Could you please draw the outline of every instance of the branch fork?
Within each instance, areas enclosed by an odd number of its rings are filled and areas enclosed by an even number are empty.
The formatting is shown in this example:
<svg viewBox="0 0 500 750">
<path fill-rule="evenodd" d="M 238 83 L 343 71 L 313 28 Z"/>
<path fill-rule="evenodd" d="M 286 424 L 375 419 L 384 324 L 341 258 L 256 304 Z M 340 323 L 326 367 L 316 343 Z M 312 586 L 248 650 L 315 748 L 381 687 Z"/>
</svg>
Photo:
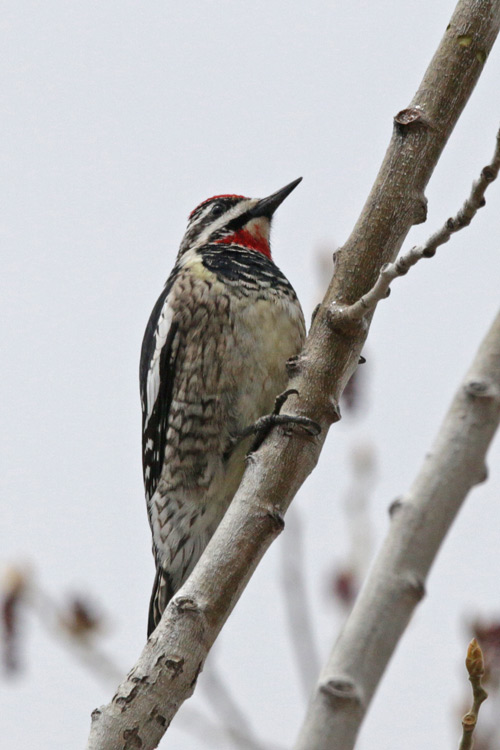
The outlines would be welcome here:
<svg viewBox="0 0 500 750">
<path fill-rule="evenodd" d="M 393 280 L 404 275 L 417 263 L 423 258 L 430 258 L 434 256 L 438 247 L 448 242 L 452 234 L 458 232 L 469 225 L 479 209 L 485 205 L 485 192 L 489 185 L 496 180 L 500 167 L 500 129 L 496 136 L 496 144 L 493 157 L 490 163 L 482 169 L 479 179 L 473 183 L 470 194 L 455 216 L 449 218 L 439 230 L 432 234 L 424 245 L 415 246 L 391 263 L 386 263 L 381 266 L 377 280 L 368 292 L 362 296 L 354 303 L 348 306 L 342 306 L 335 302 L 330 306 L 327 313 L 330 324 L 337 328 L 345 327 L 348 322 L 360 321 L 373 312 L 379 301 L 390 296 L 390 285 Z M 398 116 L 415 111 L 410 109 L 401 111 Z M 413 122 L 417 119 L 415 114 L 408 122 Z M 409 124 L 405 122 L 400 124 Z"/>
</svg>

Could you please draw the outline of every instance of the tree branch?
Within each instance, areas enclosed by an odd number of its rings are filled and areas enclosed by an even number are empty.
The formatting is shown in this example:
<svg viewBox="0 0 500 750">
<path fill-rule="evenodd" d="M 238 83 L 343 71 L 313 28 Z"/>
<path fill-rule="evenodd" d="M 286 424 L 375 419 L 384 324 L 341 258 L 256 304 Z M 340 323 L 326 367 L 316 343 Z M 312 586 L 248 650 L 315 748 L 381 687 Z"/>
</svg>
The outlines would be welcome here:
<svg viewBox="0 0 500 750">
<path fill-rule="evenodd" d="M 227 737 L 231 739 L 235 748 L 242 750 L 284 750 L 277 746 L 262 742 L 257 738 L 245 713 L 237 703 L 218 672 L 212 660 L 208 665 L 202 681 L 206 699 L 211 705 L 213 710 L 222 724 Z"/>
<path fill-rule="evenodd" d="M 405 499 L 395 501 L 390 508 L 392 523 L 389 533 L 339 638 L 333 648 L 310 703 L 307 715 L 296 745 L 296 750 L 326 750 L 334 746 L 337 750 L 353 749 L 359 727 L 383 672 L 418 603 L 424 595 L 426 578 L 440 546 L 469 490 L 486 478 L 485 455 L 500 420 L 500 312 L 480 347 L 472 365 L 454 398 L 433 446 Z"/>
<path fill-rule="evenodd" d="M 177 727 L 197 738 L 203 743 L 203 748 L 212 745 L 219 750 L 222 747 L 227 747 L 228 738 L 232 743 L 232 747 L 236 750 L 282 750 L 284 749 L 276 745 L 262 744 L 257 740 L 245 734 L 240 733 L 236 727 L 226 725 L 213 721 L 206 716 L 205 713 L 194 707 L 190 706 L 185 706 L 179 717 L 181 721 L 177 723 Z"/>
<path fill-rule="evenodd" d="M 391 282 L 398 277 L 405 275 L 411 267 L 423 258 L 433 257 L 438 247 L 448 242 L 452 234 L 461 230 L 469 225 L 479 209 L 485 205 L 485 192 L 489 185 L 497 178 L 500 167 L 500 129 L 496 137 L 496 144 L 494 154 L 490 163 L 482 169 L 479 179 L 474 182 L 469 196 L 455 216 L 447 220 L 444 225 L 429 238 L 424 245 L 414 247 L 400 257 L 393 263 L 384 264 L 380 270 L 379 277 L 371 290 L 350 306 L 342 308 L 340 314 L 352 320 L 359 320 L 375 309 L 376 305 L 389 294 Z M 335 315 L 335 309 L 331 312 Z"/>
<path fill-rule="evenodd" d="M 425 219 L 425 200 L 423 192 L 449 136 L 480 75 L 500 27 L 500 0 L 460 0 L 442 41 L 409 108 L 396 115 L 393 137 L 374 186 L 349 240 L 337 254 L 335 272 L 323 304 L 317 314 L 303 352 L 290 369 L 292 385 L 300 393 L 287 401 L 287 411 L 294 416 L 308 416 L 323 427 L 320 437 L 310 437 L 297 428 L 292 431 L 276 427 L 249 462 L 237 494 L 189 579 L 169 604 L 155 633 L 151 636 L 140 657 L 109 704 L 93 712 L 88 750 L 119 750 L 139 746 L 144 750 L 156 747 L 182 702 L 192 693 L 209 650 L 265 551 L 284 527 L 283 516 L 294 495 L 314 467 L 330 425 L 338 419 L 338 398 L 356 367 L 371 321 L 330 323 L 328 311 L 332 304 L 351 304 L 372 288 L 383 264 L 394 260 L 411 226 Z"/>
<path fill-rule="evenodd" d="M 297 512 L 292 508 L 287 517 L 287 533 L 282 541 L 281 574 L 282 586 L 286 610 L 287 622 L 296 663 L 305 700 L 307 700 L 314 684 L 320 667 L 320 662 L 315 641 L 310 602 L 304 573 L 305 559 L 303 544 L 302 522 Z"/>
</svg>

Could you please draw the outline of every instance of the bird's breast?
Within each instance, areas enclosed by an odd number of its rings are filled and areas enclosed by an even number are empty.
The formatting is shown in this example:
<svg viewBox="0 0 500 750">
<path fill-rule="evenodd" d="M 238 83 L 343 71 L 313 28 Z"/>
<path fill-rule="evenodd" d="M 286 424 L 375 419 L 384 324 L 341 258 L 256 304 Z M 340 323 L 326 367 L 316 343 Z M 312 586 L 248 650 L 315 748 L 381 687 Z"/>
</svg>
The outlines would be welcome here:
<svg viewBox="0 0 500 750">
<path fill-rule="evenodd" d="M 299 352 L 303 345 L 305 334 L 302 312 L 297 302 L 275 294 L 234 304 L 235 334 L 239 354 L 238 369 L 235 375 L 240 384 L 237 411 L 247 422 L 258 418 L 272 409 L 276 395 L 285 388 L 287 380 L 286 361 Z"/>
</svg>

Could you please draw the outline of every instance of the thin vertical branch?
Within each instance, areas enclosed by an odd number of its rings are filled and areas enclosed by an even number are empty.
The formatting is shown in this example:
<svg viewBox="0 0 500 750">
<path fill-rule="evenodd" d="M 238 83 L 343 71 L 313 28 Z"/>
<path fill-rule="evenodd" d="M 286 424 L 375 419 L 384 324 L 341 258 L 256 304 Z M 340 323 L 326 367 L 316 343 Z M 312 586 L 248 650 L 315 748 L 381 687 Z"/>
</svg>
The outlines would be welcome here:
<svg viewBox="0 0 500 750">
<path fill-rule="evenodd" d="M 296 510 L 292 508 L 287 514 L 287 529 L 281 541 L 282 586 L 287 616 L 287 623 L 302 687 L 305 698 L 309 697 L 320 667 L 320 662 L 315 641 L 310 602 L 305 579 L 305 557 L 303 545 L 303 533 L 301 525 L 301 520 Z"/>
<path fill-rule="evenodd" d="M 464 715 L 462 719 L 462 726 L 463 730 L 459 750 L 472 750 L 473 746 L 473 734 L 476 727 L 480 706 L 488 696 L 487 692 L 482 686 L 481 681 L 485 671 L 482 651 L 475 637 L 469 644 L 465 663 L 468 672 L 473 694 L 473 704 L 469 712 Z"/>
</svg>

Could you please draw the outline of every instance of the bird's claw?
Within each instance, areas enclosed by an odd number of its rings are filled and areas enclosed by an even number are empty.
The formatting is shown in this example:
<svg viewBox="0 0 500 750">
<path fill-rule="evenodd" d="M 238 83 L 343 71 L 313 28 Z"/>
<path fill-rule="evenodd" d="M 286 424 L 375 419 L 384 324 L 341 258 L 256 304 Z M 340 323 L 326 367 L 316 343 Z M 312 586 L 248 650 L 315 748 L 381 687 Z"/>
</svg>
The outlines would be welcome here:
<svg viewBox="0 0 500 750">
<path fill-rule="evenodd" d="M 292 426 L 297 425 L 301 427 L 310 435 L 314 437 L 320 434 L 321 428 L 319 424 L 308 417 L 300 416 L 285 415 L 280 413 L 282 407 L 290 395 L 299 393 L 296 389 L 289 389 L 277 396 L 272 413 L 259 418 L 256 422 L 243 430 L 238 437 L 240 440 L 255 434 L 255 438 L 247 454 L 254 453 L 260 446 L 271 431 L 273 427 L 280 425 L 285 426 Z"/>
<path fill-rule="evenodd" d="M 279 415 L 282 407 L 288 399 L 290 395 L 298 395 L 297 389 L 292 388 L 286 390 L 280 394 L 276 397 L 274 406 L 272 414 L 275 415 Z"/>
</svg>

